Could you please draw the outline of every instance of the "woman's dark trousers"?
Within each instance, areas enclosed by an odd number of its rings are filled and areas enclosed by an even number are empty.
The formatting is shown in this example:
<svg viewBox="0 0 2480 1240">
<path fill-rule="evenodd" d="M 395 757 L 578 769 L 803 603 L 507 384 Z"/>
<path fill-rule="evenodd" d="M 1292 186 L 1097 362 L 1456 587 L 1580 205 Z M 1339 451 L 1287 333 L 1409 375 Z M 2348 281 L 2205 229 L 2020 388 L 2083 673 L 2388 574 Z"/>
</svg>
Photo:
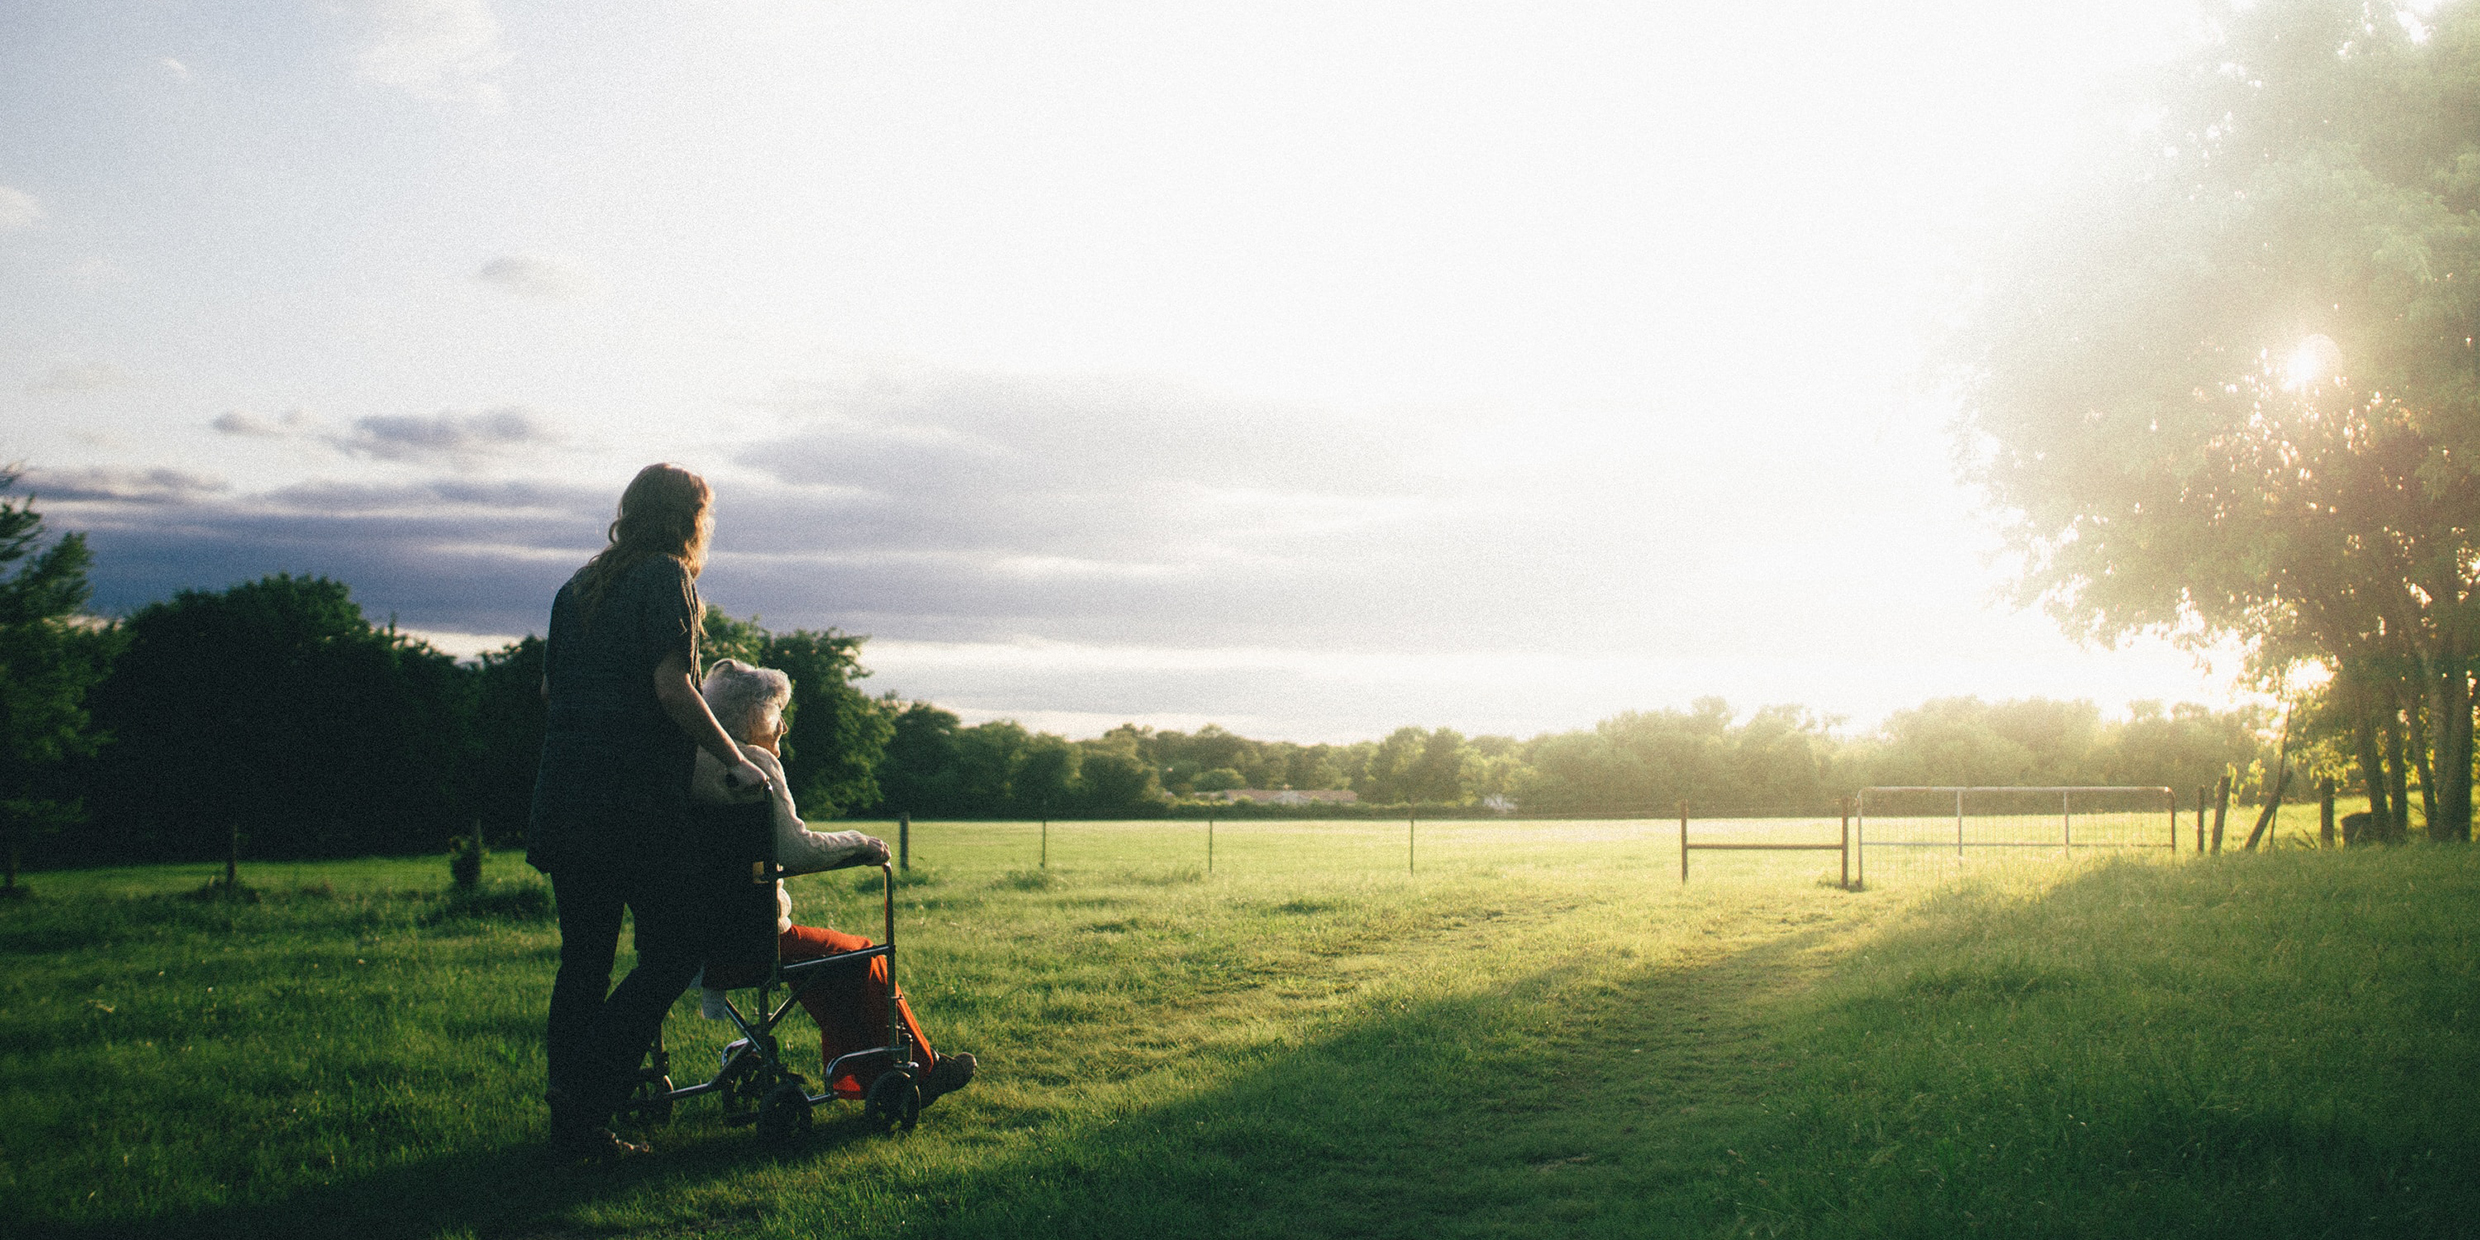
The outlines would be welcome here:
<svg viewBox="0 0 2480 1240">
<path fill-rule="evenodd" d="M 560 961 L 549 1009 L 547 1033 L 549 1096 L 555 1130 L 572 1130 L 603 1126 L 626 1096 L 639 1063 L 672 1006 L 699 971 L 704 953 L 702 924 L 674 867 L 579 865 L 552 873 L 561 936 Z M 617 988 L 608 991 L 624 906 L 633 914 L 637 963 Z"/>
</svg>

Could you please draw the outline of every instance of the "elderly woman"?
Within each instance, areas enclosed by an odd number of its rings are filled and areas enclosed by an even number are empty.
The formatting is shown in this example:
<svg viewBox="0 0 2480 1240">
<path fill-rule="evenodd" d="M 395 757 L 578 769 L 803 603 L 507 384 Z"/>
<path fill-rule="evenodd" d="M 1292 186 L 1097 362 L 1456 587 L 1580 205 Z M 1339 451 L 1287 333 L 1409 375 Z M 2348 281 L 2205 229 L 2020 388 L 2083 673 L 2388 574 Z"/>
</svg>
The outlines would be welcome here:
<svg viewBox="0 0 2480 1240">
<path fill-rule="evenodd" d="M 858 831 L 823 833 L 809 830 L 798 813 L 780 762 L 780 743 L 787 729 L 782 716 L 793 687 L 786 673 L 725 658 L 712 667 L 701 686 L 702 695 L 721 727 L 741 743 L 742 754 L 765 774 L 772 799 L 776 860 L 788 875 L 815 872 L 855 863 L 881 864 L 889 857 L 884 842 Z M 867 976 L 854 986 L 818 985 L 801 993 L 801 1001 L 821 1031 L 822 1063 L 832 1063 L 841 1055 L 884 1045 L 889 982 L 886 959 L 870 960 Z M 870 948 L 872 940 L 826 928 L 793 924 L 791 900 L 778 881 L 778 956 L 787 962 Z M 968 1053 L 937 1055 L 898 987 L 895 1000 L 926 1068 L 921 1097 L 924 1104 L 969 1082 L 976 1068 L 975 1057 Z M 690 795 L 713 804 L 752 799 L 729 784 L 725 766 L 716 756 L 699 753 Z M 841 1096 L 859 1097 L 864 1084 L 848 1076 L 828 1083 Z"/>
</svg>

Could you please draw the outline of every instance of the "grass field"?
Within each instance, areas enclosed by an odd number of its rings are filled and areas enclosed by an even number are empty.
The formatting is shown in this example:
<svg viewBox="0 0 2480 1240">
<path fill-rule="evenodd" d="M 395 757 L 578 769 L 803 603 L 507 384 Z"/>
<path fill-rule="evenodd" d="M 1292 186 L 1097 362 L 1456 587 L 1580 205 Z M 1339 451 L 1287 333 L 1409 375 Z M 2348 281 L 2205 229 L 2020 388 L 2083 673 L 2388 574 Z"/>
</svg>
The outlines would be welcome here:
<svg viewBox="0 0 2480 1240">
<path fill-rule="evenodd" d="M 935 1041 L 982 1057 L 984 1077 L 899 1138 L 866 1135 L 850 1109 L 826 1109 L 805 1145 L 771 1151 L 694 1101 L 653 1138 L 657 1154 L 606 1168 L 559 1167 L 541 1156 L 539 1019 L 557 944 L 542 888 L 515 857 L 496 857 L 480 898 L 450 897 L 441 859 L 248 867 L 260 903 L 188 900 L 205 866 L 34 875 L 35 899 L 0 905 L 0 1227 L 13 1235 L 593 1236 L 598 1235 L 2470 1235 L 2480 1230 L 2480 1089 L 2469 1080 L 2480 1001 L 2480 861 L 2470 849 L 2429 848 L 2006 866 L 1956 880 L 1833 887 L 1833 853 L 1702 854 L 1682 887 L 1675 824 L 1421 823 L 1407 875 L 1403 825 L 1217 824 L 1209 876 L 1202 823 L 1052 825 L 1046 869 L 1035 824 L 921 825 L 914 834 L 915 881 L 901 890 L 902 977 Z M 794 880 L 798 917 L 869 931 L 876 897 L 849 873 Z M 724 1040 L 684 1002 L 670 1029 L 685 1062 Z"/>
</svg>

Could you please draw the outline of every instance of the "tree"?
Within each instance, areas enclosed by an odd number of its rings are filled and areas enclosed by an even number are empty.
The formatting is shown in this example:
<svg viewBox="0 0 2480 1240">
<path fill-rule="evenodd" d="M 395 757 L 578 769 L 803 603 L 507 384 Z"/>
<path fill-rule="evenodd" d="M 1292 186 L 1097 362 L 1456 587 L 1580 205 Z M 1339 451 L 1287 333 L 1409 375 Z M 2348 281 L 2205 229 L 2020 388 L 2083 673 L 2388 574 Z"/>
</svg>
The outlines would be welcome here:
<svg viewBox="0 0 2480 1240">
<path fill-rule="evenodd" d="M 127 860 L 216 856 L 237 830 L 260 856 L 343 856 L 430 851 L 464 830 L 468 822 L 460 796 L 460 761 L 468 751 L 463 681 L 454 659 L 368 622 L 339 581 L 279 574 L 218 592 L 186 591 L 141 609 L 123 623 L 128 645 L 92 696 L 95 719 L 115 736 L 92 779 L 116 855 Z"/>
<path fill-rule="evenodd" d="M 70 533 L 43 547 L 43 521 L 30 496 L 22 500 L 0 499 L 0 569 L 10 569 L 0 581 L 0 831 L 5 831 L 5 876 L 0 889 L 13 892 L 27 836 L 60 829 L 82 816 L 80 801 L 58 785 L 55 775 L 67 759 L 93 753 L 102 738 L 90 728 L 86 700 L 89 689 L 101 679 L 121 639 L 117 630 L 83 621 L 79 612 L 90 596 L 87 573 L 91 557 L 80 534 Z M 0 469 L 0 493 L 12 489 L 20 474 Z"/>
<path fill-rule="evenodd" d="M 891 732 L 878 773 L 882 809 L 887 813 L 931 816 L 949 813 L 959 804 L 957 767 L 959 716 L 925 702 L 904 703 L 899 710 L 893 701 L 886 703 L 893 713 Z"/>
<path fill-rule="evenodd" d="M 762 648 L 763 664 L 786 672 L 793 680 L 793 696 L 785 714 L 789 730 L 782 744 L 786 777 L 805 816 L 824 818 L 853 813 L 879 802 L 881 794 L 875 775 L 895 728 L 884 704 L 861 691 L 854 683 L 871 675 L 859 662 L 860 647 L 868 638 L 830 628 L 821 632 L 803 630 L 768 635 Z"/>
<path fill-rule="evenodd" d="M 2355 718 L 2362 779 L 2378 812 L 2401 818 L 2402 748 L 2416 736 L 2436 782 L 2434 837 L 2468 839 L 2471 816 L 2475 529 L 2480 519 L 2480 201 L 2480 12 L 2456 5 L 2428 17 L 2380 0 L 2270 0 L 2227 13 L 2190 52 L 2109 102 L 2050 210 L 1982 271 L 1982 291 L 1950 345 L 1964 417 L 1966 470 L 2004 514 L 2026 598 L 2043 600 L 2073 633 L 2106 642 L 2150 630 L 2199 644 L 2235 636 L 2268 683 L 2308 663 L 2328 669 Z"/>
<path fill-rule="evenodd" d="M 498 650 L 484 653 L 469 670 L 466 706 L 472 755 L 467 767 L 463 797 L 466 814 L 482 823 L 486 839 L 505 846 L 521 841 L 531 813 L 532 795 L 545 733 L 546 709 L 541 690 L 545 643 L 540 637 L 528 636 Z"/>
</svg>

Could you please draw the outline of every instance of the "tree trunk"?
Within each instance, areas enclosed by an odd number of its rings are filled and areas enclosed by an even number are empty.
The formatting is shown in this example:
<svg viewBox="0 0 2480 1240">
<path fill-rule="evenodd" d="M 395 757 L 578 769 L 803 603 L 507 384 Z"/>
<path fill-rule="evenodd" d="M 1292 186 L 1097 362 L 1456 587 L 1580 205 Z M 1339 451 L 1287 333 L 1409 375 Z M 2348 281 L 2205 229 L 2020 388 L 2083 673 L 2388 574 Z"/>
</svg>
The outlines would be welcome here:
<svg viewBox="0 0 2480 1240">
<path fill-rule="evenodd" d="M 2384 740 L 2386 779 L 2393 816 L 2388 826 L 2387 836 L 2391 841 L 2408 838 L 2408 772 L 2405 757 L 2404 729 L 2399 708 L 2390 702 L 2381 717 Z"/>
<path fill-rule="evenodd" d="M 2472 815 L 2473 700 L 2463 643 L 2450 638 L 2427 679 L 2430 731 L 2435 756 L 2431 765 L 2437 789 L 2430 801 L 2429 835 L 2432 840 L 2464 842 L 2471 840 Z"/>
<path fill-rule="evenodd" d="M 2363 686 L 2353 685 L 2353 696 L 2357 698 L 2356 755 L 2371 817 L 2381 836 L 2394 820 L 2381 754 L 2380 722 L 2373 702 Z"/>
<path fill-rule="evenodd" d="M 2320 824 L 2319 843 L 2321 848 L 2330 850 L 2336 847 L 2336 782 L 2329 778 L 2321 781 L 2320 794 Z"/>
<path fill-rule="evenodd" d="M 2423 683 L 2416 692 L 2409 684 L 2401 687 L 2402 712 L 2405 719 L 2411 767 L 2419 779 L 2425 821 L 2433 832 L 2437 819 L 2437 795 L 2434 766 L 2432 765 L 2427 711 L 2430 676 L 2422 675 Z"/>
</svg>

